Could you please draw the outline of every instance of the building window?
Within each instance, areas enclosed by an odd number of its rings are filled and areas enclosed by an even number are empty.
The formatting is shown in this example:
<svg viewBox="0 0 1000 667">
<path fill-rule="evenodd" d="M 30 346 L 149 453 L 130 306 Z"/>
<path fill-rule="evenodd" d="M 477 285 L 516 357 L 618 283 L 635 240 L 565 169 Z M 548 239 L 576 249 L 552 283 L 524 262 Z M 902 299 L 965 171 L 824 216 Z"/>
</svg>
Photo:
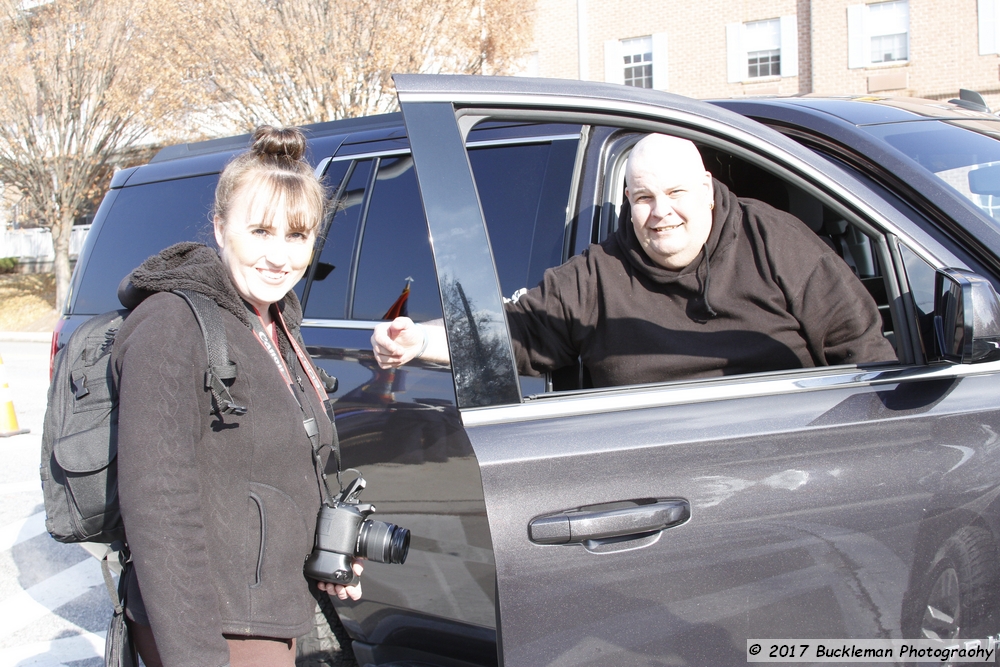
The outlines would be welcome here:
<svg viewBox="0 0 1000 667">
<path fill-rule="evenodd" d="M 892 2 L 886 2 L 868 5 L 868 23 L 872 26 L 871 35 L 871 62 L 876 63 L 900 61 L 908 59 L 908 0 L 897 0 Z"/>
<path fill-rule="evenodd" d="M 747 50 L 748 78 L 753 78 L 773 76 L 780 76 L 781 64 L 781 45 L 780 22 L 779 18 L 774 20 L 758 21 L 745 24 L 744 42 Z"/>
<path fill-rule="evenodd" d="M 652 37 L 641 37 L 621 41 L 624 65 L 624 85 L 645 88 L 653 88 L 653 66 Z"/>
<path fill-rule="evenodd" d="M 857 68 L 878 64 L 907 61 L 909 57 L 909 40 L 908 31 L 909 23 L 908 0 L 895 0 L 887 2 L 847 6 L 848 22 L 848 68 Z"/>
<path fill-rule="evenodd" d="M 978 18 L 979 48 L 979 55 L 997 54 L 1000 43 L 1000 21 L 997 20 L 998 4 L 997 0 L 977 0 Z"/>
<path fill-rule="evenodd" d="M 728 82 L 741 82 L 767 77 L 790 77 L 797 76 L 798 47 L 797 40 L 797 18 L 794 14 L 779 18 L 726 25 Z"/>
<path fill-rule="evenodd" d="M 632 86 L 660 90 L 668 90 L 667 33 L 657 33 L 649 36 L 633 38 L 608 40 L 604 43 L 605 67 L 605 81 Z"/>
</svg>

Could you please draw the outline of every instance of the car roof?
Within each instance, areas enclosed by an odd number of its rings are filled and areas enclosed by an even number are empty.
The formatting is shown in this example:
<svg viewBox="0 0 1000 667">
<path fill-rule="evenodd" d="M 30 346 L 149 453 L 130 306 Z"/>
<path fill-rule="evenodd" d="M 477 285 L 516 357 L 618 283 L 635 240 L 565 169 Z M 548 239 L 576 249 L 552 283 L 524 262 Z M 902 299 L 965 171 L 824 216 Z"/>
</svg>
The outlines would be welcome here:
<svg viewBox="0 0 1000 667">
<path fill-rule="evenodd" d="M 835 117 L 854 125 L 860 126 L 899 122 L 926 120 L 951 121 L 1000 121 L 995 115 L 962 107 L 950 101 L 940 101 L 917 98 L 867 95 L 841 96 L 827 96 L 811 94 L 802 96 L 735 98 L 724 100 L 711 100 L 716 104 L 729 108 L 742 107 L 769 107 L 815 111 Z"/>
<path fill-rule="evenodd" d="M 233 156 L 248 148 L 252 134 L 242 134 L 199 142 L 172 145 L 161 149 L 148 164 L 119 171 L 112 179 L 111 188 L 128 187 L 166 180 L 219 173 Z M 334 153 L 343 144 L 374 141 L 391 138 L 402 133 L 403 120 L 400 112 L 390 113 L 300 126 L 307 139 L 306 159 L 315 166 L 321 159 Z"/>
<path fill-rule="evenodd" d="M 399 112 L 357 118 L 352 118 L 299 126 L 309 143 L 324 137 L 354 132 L 363 135 L 389 128 L 395 128 L 402 125 L 402 117 Z M 150 164 L 199 155 L 233 152 L 246 149 L 250 142 L 252 134 L 248 133 L 239 135 L 191 143 L 185 143 L 164 147 L 151 159 Z"/>
</svg>

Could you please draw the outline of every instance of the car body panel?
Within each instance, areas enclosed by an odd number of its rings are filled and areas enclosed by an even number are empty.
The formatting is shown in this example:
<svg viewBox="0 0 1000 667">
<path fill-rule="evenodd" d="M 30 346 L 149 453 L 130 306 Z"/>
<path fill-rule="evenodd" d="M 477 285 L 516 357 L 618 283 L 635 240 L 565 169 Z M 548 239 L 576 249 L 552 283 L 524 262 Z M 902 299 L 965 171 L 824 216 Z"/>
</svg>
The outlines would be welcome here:
<svg viewBox="0 0 1000 667">
<path fill-rule="evenodd" d="M 587 664 L 649 664 L 650 660 L 670 660 L 672 664 L 724 665 L 745 663 L 745 639 L 777 637 L 900 637 L 907 583 L 915 569 L 921 523 L 933 498 L 959 488 L 958 498 L 975 499 L 983 470 L 997 466 L 996 434 L 1000 415 L 992 398 L 1000 381 L 995 374 L 964 379 L 906 383 L 875 390 L 863 387 L 826 389 L 783 396 L 777 411 L 774 397 L 755 397 L 472 427 L 468 433 L 481 463 L 497 561 L 506 665 Z M 532 545 L 526 528 L 534 517 L 583 506 L 649 498 L 685 498 L 691 503 L 691 521 L 652 537 L 569 545 Z M 974 426 L 963 418 L 971 404 L 982 410 Z"/>
</svg>

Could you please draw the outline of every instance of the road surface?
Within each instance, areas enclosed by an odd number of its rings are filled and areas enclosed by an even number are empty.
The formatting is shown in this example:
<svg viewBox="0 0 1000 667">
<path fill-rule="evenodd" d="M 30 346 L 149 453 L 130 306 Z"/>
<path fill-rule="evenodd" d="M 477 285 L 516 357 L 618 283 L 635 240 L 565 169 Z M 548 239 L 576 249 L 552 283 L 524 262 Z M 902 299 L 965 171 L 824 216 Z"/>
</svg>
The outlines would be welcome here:
<svg viewBox="0 0 1000 667">
<path fill-rule="evenodd" d="M 112 608 L 98 561 L 80 546 L 56 543 L 45 531 L 43 504 L 38 472 L 42 428 L 48 383 L 49 343 L 46 335 L 11 335 L 0 332 L 0 385 L 5 378 L 10 388 L 9 398 L 13 401 L 19 427 L 30 429 L 30 433 L 0 439 L 0 667 L 98 667 L 103 665 L 104 638 Z"/>
</svg>

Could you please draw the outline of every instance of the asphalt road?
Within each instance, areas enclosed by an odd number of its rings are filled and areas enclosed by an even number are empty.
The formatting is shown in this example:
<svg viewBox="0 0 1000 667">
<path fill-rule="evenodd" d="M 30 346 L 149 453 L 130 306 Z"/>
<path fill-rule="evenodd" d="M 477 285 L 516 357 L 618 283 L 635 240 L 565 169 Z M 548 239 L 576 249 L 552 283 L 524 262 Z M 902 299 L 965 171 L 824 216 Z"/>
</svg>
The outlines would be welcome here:
<svg viewBox="0 0 1000 667">
<path fill-rule="evenodd" d="M 48 384 L 49 343 L 44 335 L 36 335 L 34 341 L 0 332 L 0 386 L 5 380 L 10 388 L 9 394 L 0 390 L 0 410 L 9 399 L 13 402 L 19 428 L 29 428 L 29 434 L 0 438 L 0 666 L 39 667 L 96 667 L 103 665 L 104 637 L 112 610 L 98 561 L 80 546 L 56 543 L 45 531 L 42 495 L 38 476 L 41 436 Z"/>
</svg>

